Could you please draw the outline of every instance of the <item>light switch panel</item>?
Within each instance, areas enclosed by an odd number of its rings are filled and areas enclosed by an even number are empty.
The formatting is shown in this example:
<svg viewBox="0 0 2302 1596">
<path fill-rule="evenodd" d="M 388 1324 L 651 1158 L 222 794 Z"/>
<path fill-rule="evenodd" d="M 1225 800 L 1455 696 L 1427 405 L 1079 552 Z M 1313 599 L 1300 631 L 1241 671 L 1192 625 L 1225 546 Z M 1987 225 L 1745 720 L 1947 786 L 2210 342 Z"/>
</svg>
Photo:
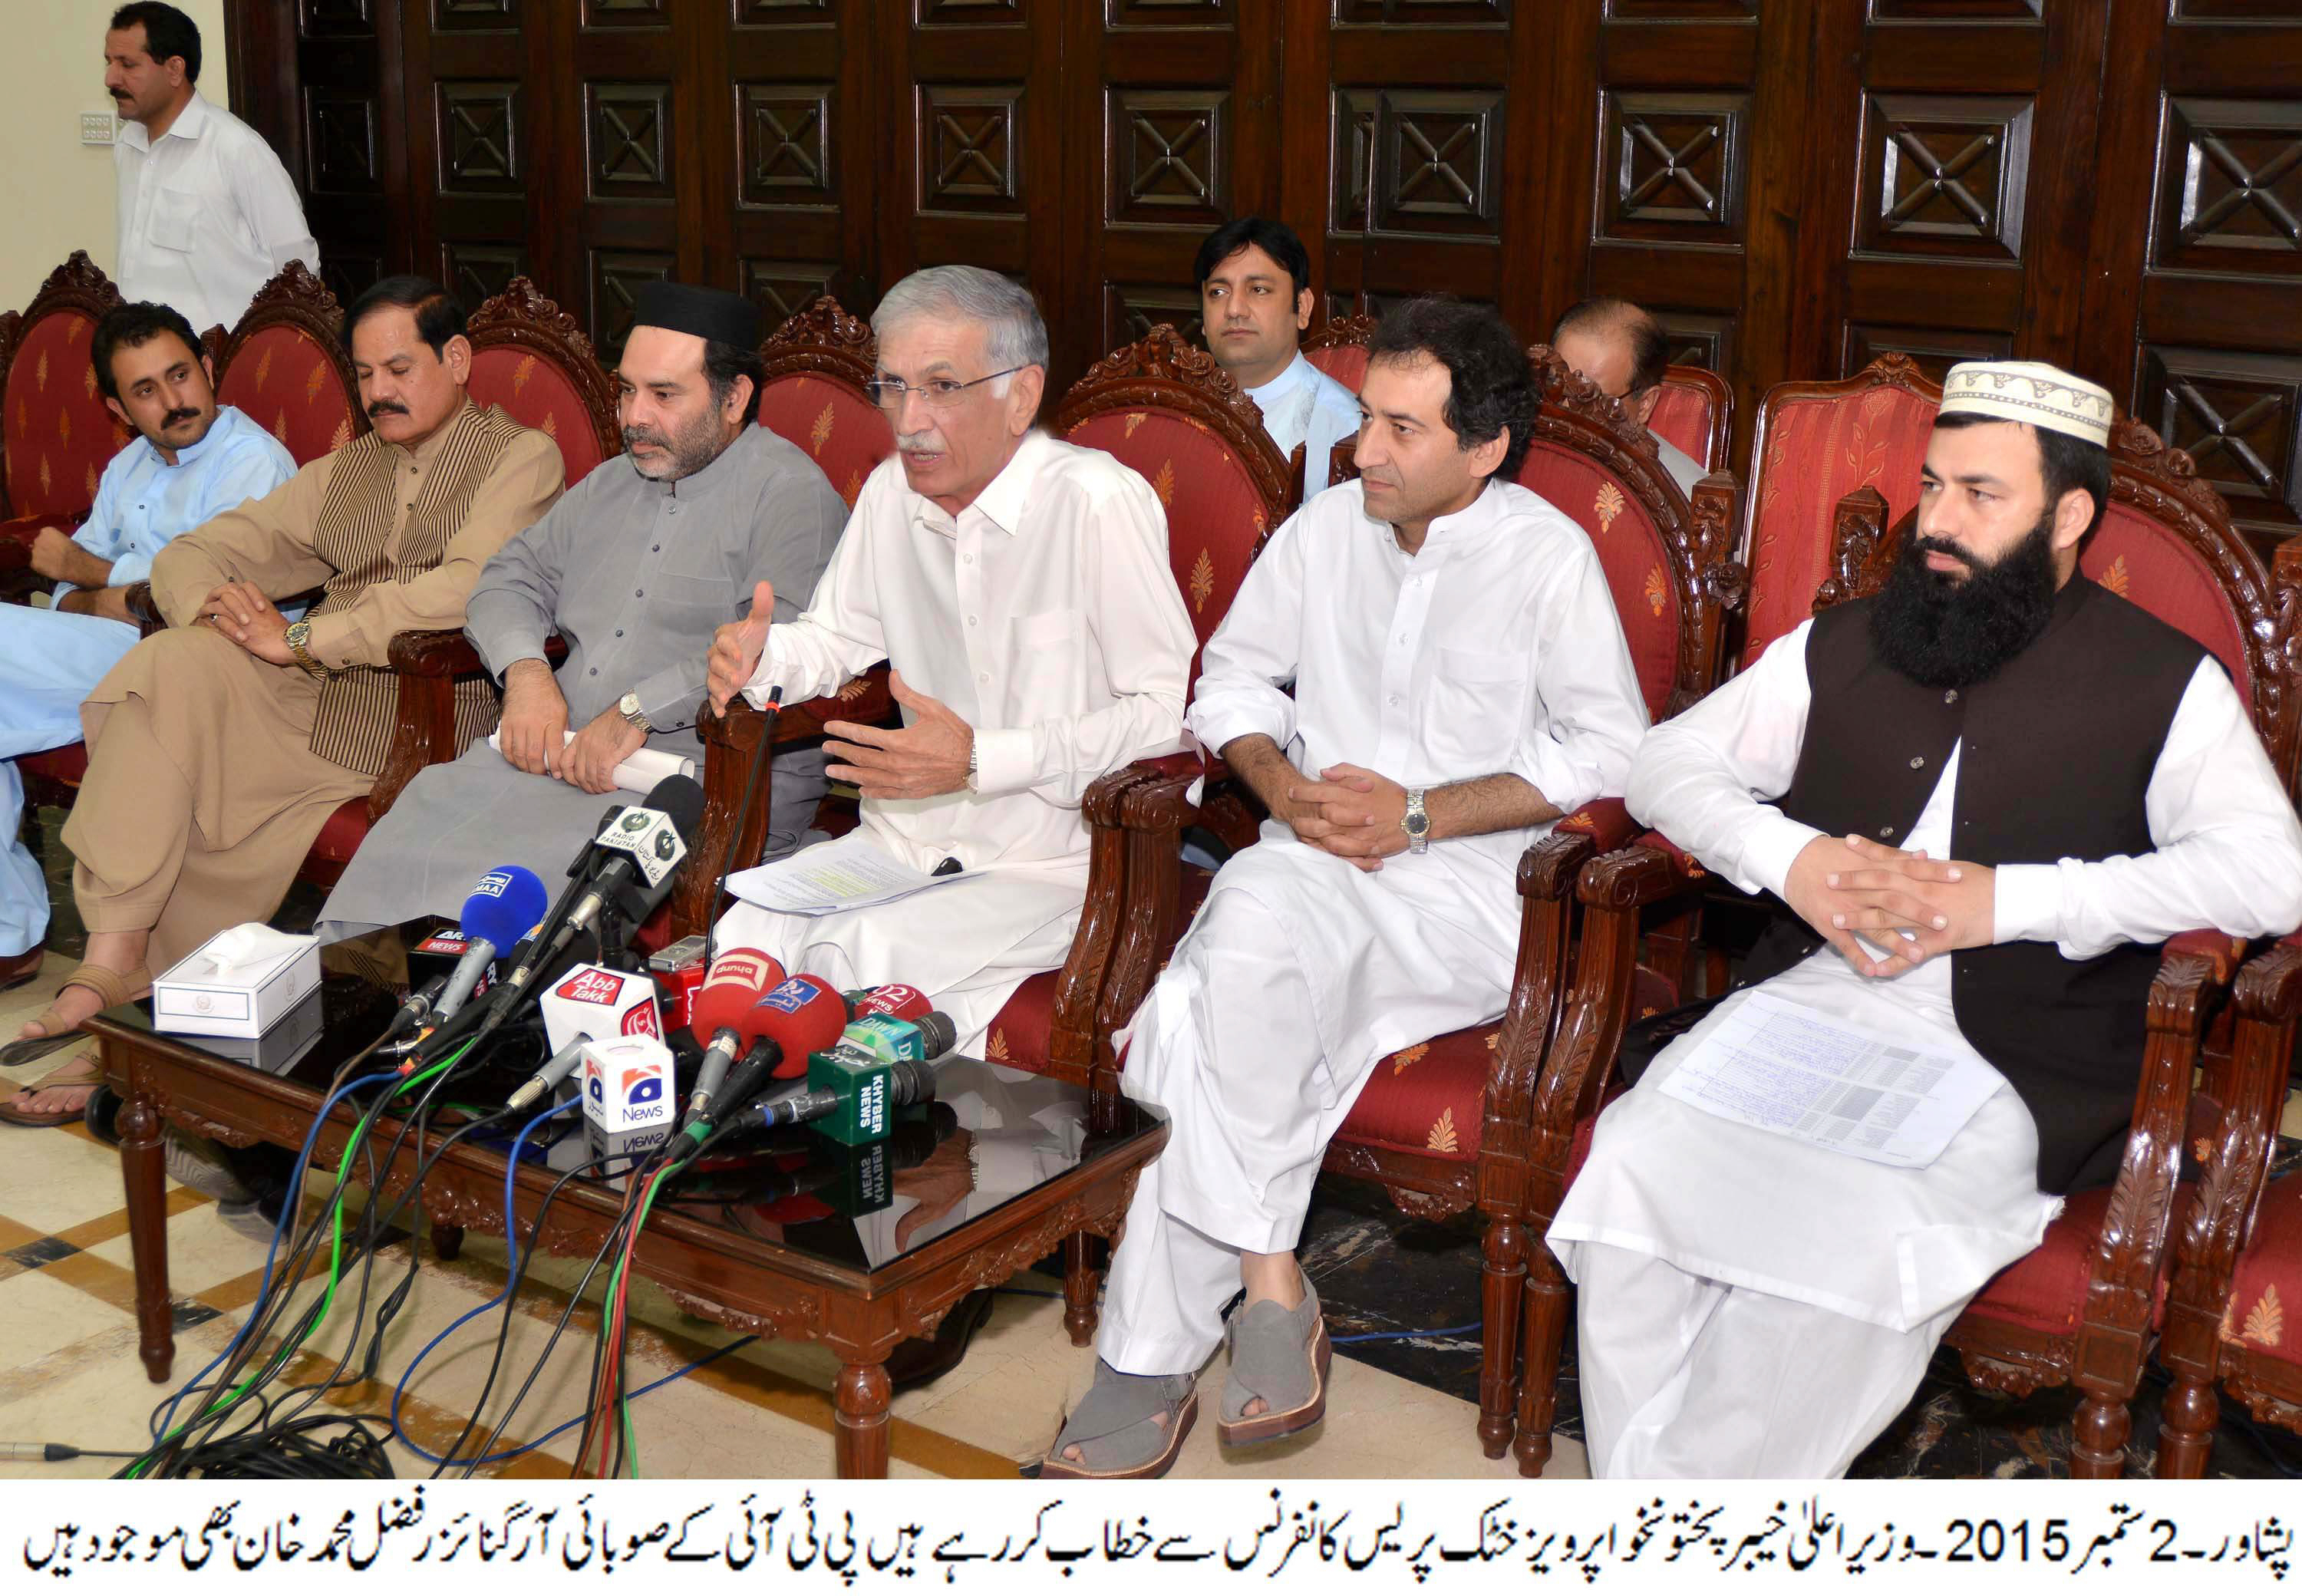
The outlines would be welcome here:
<svg viewBox="0 0 2302 1596">
<path fill-rule="evenodd" d="M 80 144 L 91 146 L 110 146 L 114 142 L 115 119 L 110 112 L 84 112 L 79 114 L 79 137 Z"/>
</svg>

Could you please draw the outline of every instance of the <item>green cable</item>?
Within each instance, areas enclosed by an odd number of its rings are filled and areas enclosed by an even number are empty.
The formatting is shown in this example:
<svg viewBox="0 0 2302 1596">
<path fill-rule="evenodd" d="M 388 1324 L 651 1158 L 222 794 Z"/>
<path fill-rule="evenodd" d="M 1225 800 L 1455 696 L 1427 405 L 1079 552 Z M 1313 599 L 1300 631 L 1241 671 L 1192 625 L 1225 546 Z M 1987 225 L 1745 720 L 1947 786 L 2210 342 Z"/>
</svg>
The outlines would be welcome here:
<svg viewBox="0 0 2302 1596">
<path fill-rule="evenodd" d="M 342 1245 L 342 1202 L 351 1161 L 377 1116 L 372 1113 L 363 1116 L 338 1165 L 336 1188 L 332 1195 L 330 1217 L 332 1227 L 329 1279 L 317 1315 L 298 1340 L 307 1340 L 327 1318 L 340 1279 Z M 155 1443 L 148 1455 L 128 1471 L 127 1478 L 138 1478 L 162 1449 L 210 1415 L 239 1399 L 256 1383 L 263 1370 L 257 1369 L 231 1391 L 214 1399 Z M 473 1044 L 467 1042 L 437 1065 L 403 1079 L 386 1096 L 385 1103 L 458 1063 Z"/>
</svg>

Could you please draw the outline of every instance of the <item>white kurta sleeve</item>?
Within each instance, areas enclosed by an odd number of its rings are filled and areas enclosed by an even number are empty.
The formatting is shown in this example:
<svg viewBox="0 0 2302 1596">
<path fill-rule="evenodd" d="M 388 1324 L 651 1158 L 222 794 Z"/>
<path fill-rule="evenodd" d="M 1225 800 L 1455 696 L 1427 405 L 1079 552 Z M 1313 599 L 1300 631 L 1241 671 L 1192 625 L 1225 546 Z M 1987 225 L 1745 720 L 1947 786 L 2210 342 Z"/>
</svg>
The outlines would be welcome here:
<svg viewBox="0 0 2302 1596">
<path fill-rule="evenodd" d="M 1649 731 L 1633 762 L 1625 798 L 1631 813 L 1747 892 L 1765 891 L 1781 897 L 1791 863 L 1819 831 L 1784 816 L 1770 802 L 1788 789 L 1797 765 L 1812 696 L 1805 664 L 1810 620 L 1770 645 L 1758 661 L 1683 713 Z"/>
<path fill-rule="evenodd" d="M 1179 741 L 1191 653 L 1197 641 L 1170 568 L 1165 514 L 1154 491 L 1140 476 L 1127 471 L 1094 500 L 1089 591 L 1080 594 L 1083 613 L 1099 651 L 1113 702 L 1079 715 L 1050 716 L 1027 727 L 976 728 L 977 792 L 991 794 L 1032 789 L 1067 807 L 1077 806 L 1094 780 L 1136 758 L 1172 750 Z"/>
<path fill-rule="evenodd" d="M 1315 512 L 1306 507 L 1284 523 L 1248 570 L 1237 595 L 1204 650 L 1195 696 L 1188 716 L 1190 729 L 1206 749 L 1216 752 L 1240 736 L 1262 733 L 1284 751 L 1296 739 L 1296 702 L 1281 687 L 1296 678 L 1301 656 L 1306 522 Z"/>
<path fill-rule="evenodd" d="M 1633 758 L 1649 725 L 1633 661 L 1600 562 L 1585 540 L 1576 539 L 1574 556 L 1558 560 L 1556 578 L 1544 592 L 1533 664 L 1539 703 L 1515 750 L 1510 771 L 1536 788 L 1551 805 L 1567 813 L 1597 798 L 1622 793 Z"/>
<path fill-rule="evenodd" d="M 273 273 L 284 270 L 290 261 L 301 261 L 314 274 L 319 272 L 319 248 L 311 233 L 295 186 L 276 154 L 258 139 L 230 162 L 231 180 L 235 198 L 258 250 L 269 256 Z"/>
<path fill-rule="evenodd" d="M 2302 922 L 2302 827 L 2237 693 L 2217 659 L 2201 659 L 2180 702 L 2145 794 L 2146 815 L 2155 850 L 2144 855 L 2002 867 L 1995 874 L 1995 939 L 2054 941 L 2064 957 L 2086 960 L 2126 942 L 2154 943 L 2187 930 L 2213 928 L 2244 937 L 2284 933 Z"/>
<path fill-rule="evenodd" d="M 902 509 L 876 491 L 878 477 L 866 489 L 804 612 L 793 621 L 771 626 L 760 662 L 743 694 L 754 707 L 763 707 L 770 691 L 781 687 L 784 703 L 802 702 L 827 694 L 889 656 L 879 606 L 876 572 L 878 560 L 906 556 L 882 547 L 903 524 Z"/>
</svg>

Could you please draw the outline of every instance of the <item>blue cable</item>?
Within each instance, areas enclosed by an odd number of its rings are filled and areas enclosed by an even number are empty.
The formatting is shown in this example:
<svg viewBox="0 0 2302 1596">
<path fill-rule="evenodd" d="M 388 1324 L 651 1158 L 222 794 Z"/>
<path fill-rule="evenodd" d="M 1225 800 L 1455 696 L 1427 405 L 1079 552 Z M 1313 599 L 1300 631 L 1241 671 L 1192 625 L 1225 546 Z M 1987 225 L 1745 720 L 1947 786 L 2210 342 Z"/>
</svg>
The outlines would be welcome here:
<svg viewBox="0 0 2302 1596">
<path fill-rule="evenodd" d="M 443 1340 L 473 1318 L 507 1304 L 518 1270 L 520 1253 L 515 1221 L 515 1184 L 521 1147 L 539 1124 L 577 1105 L 576 1098 L 532 1117 L 515 1137 L 507 1163 L 505 1194 L 506 1234 L 509 1248 L 505 1288 L 496 1297 L 460 1316 L 432 1339 L 416 1355 L 394 1388 L 390 1412 L 393 1433 L 402 1444 L 425 1462 L 443 1466 L 449 1459 L 430 1452 L 410 1438 L 400 1423 L 400 1407 L 416 1369 Z M 748 1334 L 630 1393 L 634 1399 L 690 1373 L 756 1340 Z M 502 1463 L 535 1449 L 582 1422 L 581 1415 L 513 1449 L 465 1461 L 469 1466 Z"/>
<path fill-rule="evenodd" d="M 1483 1322 L 1474 1322 L 1468 1324 L 1452 1327 L 1412 1330 L 1394 1332 L 1374 1332 L 1331 1337 L 1331 1344 L 1338 1346 L 1379 1341 L 1424 1339 L 1464 1334 L 1480 1330 Z"/>
<path fill-rule="evenodd" d="M 364 1087 L 397 1079 L 398 1071 L 387 1071 L 359 1078 L 340 1088 L 325 1101 L 315 1114 L 296 1161 L 267 1252 L 258 1291 L 241 1326 L 227 1348 L 176 1392 L 155 1420 L 152 1431 L 155 1442 L 170 1431 L 177 1408 L 189 1392 L 197 1388 L 209 1373 L 234 1355 L 262 1316 L 256 1311 L 269 1293 L 277 1252 L 290 1217 L 298 1205 L 293 1198 L 300 1192 L 317 1136 L 333 1106 L 349 1094 Z"/>
</svg>

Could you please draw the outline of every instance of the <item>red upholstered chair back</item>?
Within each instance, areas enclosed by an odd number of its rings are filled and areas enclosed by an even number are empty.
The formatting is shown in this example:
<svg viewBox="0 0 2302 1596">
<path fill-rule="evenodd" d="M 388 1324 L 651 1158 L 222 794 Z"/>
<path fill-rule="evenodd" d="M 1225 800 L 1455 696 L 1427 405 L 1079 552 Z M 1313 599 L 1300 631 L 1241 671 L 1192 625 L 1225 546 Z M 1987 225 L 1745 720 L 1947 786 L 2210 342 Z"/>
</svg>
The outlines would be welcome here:
<svg viewBox="0 0 2302 1596">
<path fill-rule="evenodd" d="M 1362 384 L 1367 361 L 1367 347 L 1378 320 L 1370 315 L 1337 317 L 1305 334 L 1299 346 L 1307 359 L 1323 372 L 1356 393 Z M 1320 464 L 1314 462 L 1312 467 L 1315 479 Z"/>
<path fill-rule="evenodd" d="M 275 436 L 300 467 L 346 444 L 369 428 L 357 398 L 357 378 L 340 344 L 341 310 L 332 291 L 298 260 L 264 286 L 229 336 L 217 365 L 217 388 L 219 401 L 235 407 Z"/>
<path fill-rule="evenodd" d="M 2282 779 L 2292 791 L 2302 760 L 2302 656 L 2284 644 L 2292 617 L 2302 613 L 2302 558 L 2281 557 L 2268 569 L 2232 525 L 2227 503 L 2197 475 L 2193 459 L 2141 424 L 2121 419 L 2112 433 L 2112 503 L 2079 556 L 2082 574 L 2182 631 L 2210 651 L 2228 670 Z M 1895 552 L 1915 525 L 1915 514 L 1901 517 L 1887 537 L 1872 549 L 1841 542 L 1832 559 L 1836 573 L 1817 593 L 1816 608 L 1877 590 L 1891 569 Z"/>
<path fill-rule="evenodd" d="M 1743 557 L 1749 567 L 1751 585 L 1742 660 L 1746 665 L 1811 615 L 1818 587 L 1828 573 L 1838 500 L 1859 488 L 1873 486 L 1886 500 L 1890 525 L 1915 507 L 1927 441 L 1942 391 L 1905 356 L 1888 354 L 1842 382 L 1782 383 L 1769 392 L 1757 419 Z"/>
<path fill-rule="evenodd" d="M 1189 347 L 1172 327 L 1162 324 L 1144 339 L 1100 360 L 1065 396 L 1048 426 L 1053 434 L 1074 444 L 1105 449 L 1140 474 L 1152 485 L 1166 511 L 1170 563 L 1199 643 L 1190 664 L 1195 684 L 1201 650 L 1220 622 L 1256 553 L 1282 517 L 1290 490 L 1290 466 L 1265 433 L 1256 408 L 1206 351 Z"/>
<path fill-rule="evenodd" d="M 475 404 L 500 406 L 515 421 L 551 435 L 562 453 L 566 482 L 571 486 L 621 449 L 614 380 L 596 357 L 591 341 L 573 319 L 524 276 L 514 278 L 502 292 L 485 301 L 469 318 L 468 332 L 475 352 L 468 392 Z"/>
<path fill-rule="evenodd" d="M 1701 464 L 1706 472 L 1719 470 L 1727 465 L 1732 429 L 1732 389 L 1719 374 L 1700 367 L 1671 365 L 1668 369 L 1656 406 L 1648 417 L 1647 427 Z"/>
<path fill-rule="evenodd" d="M 0 459 L 4 462 L 7 517 L 79 516 L 91 506 L 102 470 L 130 436 L 115 423 L 99 393 L 89 352 L 95 326 L 103 315 L 121 302 L 117 290 L 84 252 L 77 251 L 50 276 L 22 315 L 0 317 Z"/>
<path fill-rule="evenodd" d="M 1705 491 L 1701 512 L 1683 496 L 1652 454 L 1642 428 L 1592 384 L 1573 372 L 1545 345 L 1529 350 L 1546 392 L 1531 445 L 1516 480 L 1584 526 L 1600 559 L 1651 718 L 1659 720 L 1709 692 L 1716 675 L 1723 599 L 1735 591 L 1728 574 L 1732 522 L 1731 496 Z"/>
<path fill-rule="evenodd" d="M 766 370 L 757 419 L 812 458 L 852 510 L 870 472 L 894 452 L 893 431 L 887 416 L 867 398 L 862 386 L 875 374 L 876 348 L 869 323 L 844 312 L 833 297 L 824 296 L 778 327 L 761 346 Z"/>
</svg>

